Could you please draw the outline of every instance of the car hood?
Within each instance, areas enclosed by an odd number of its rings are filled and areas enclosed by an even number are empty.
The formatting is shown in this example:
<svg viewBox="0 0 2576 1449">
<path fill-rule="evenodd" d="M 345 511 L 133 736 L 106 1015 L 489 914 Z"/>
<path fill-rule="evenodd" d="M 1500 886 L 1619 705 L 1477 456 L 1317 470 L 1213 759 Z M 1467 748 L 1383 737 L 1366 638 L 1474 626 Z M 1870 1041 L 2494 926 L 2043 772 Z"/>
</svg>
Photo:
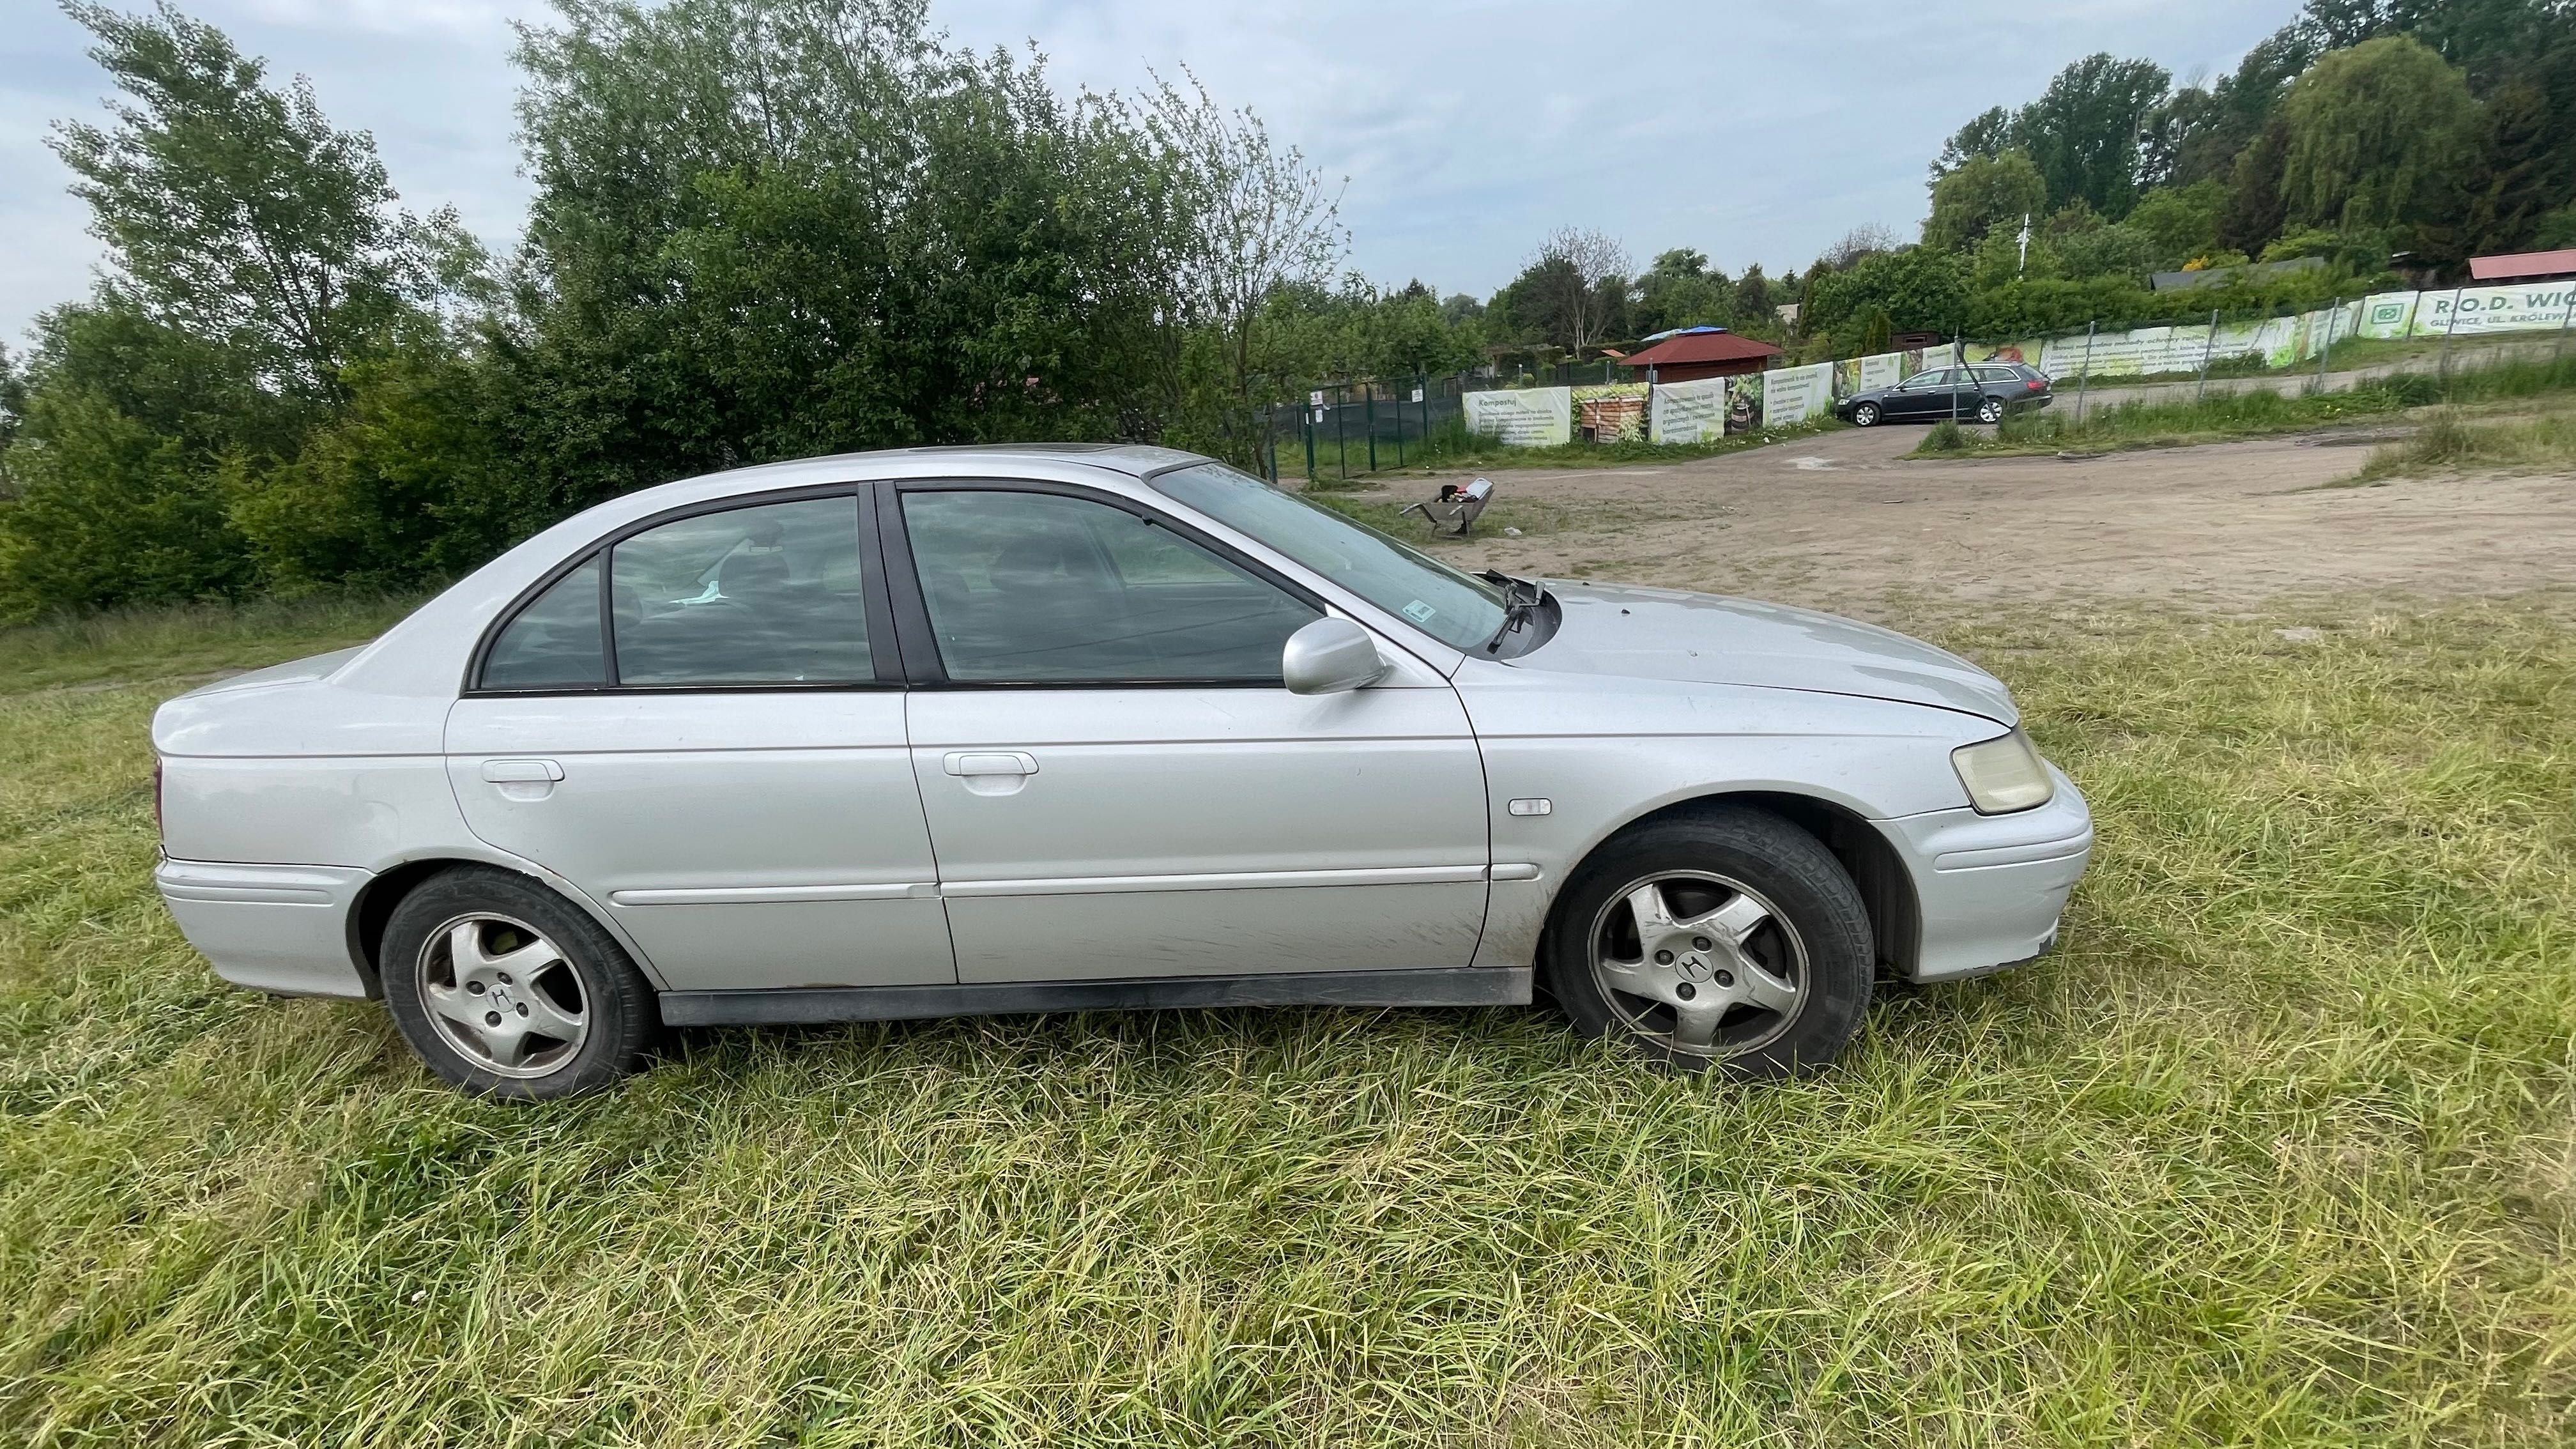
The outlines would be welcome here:
<svg viewBox="0 0 2576 1449">
<path fill-rule="evenodd" d="M 1511 662 L 1533 668 L 1691 682 L 1802 690 L 1891 700 L 1961 711 L 2012 726 L 2019 715 L 2007 689 L 1994 677 L 1960 657 L 1884 628 L 1810 610 L 1674 590 L 1549 581 L 1545 584 L 1562 608 L 1561 625 L 1547 643 Z"/>
</svg>

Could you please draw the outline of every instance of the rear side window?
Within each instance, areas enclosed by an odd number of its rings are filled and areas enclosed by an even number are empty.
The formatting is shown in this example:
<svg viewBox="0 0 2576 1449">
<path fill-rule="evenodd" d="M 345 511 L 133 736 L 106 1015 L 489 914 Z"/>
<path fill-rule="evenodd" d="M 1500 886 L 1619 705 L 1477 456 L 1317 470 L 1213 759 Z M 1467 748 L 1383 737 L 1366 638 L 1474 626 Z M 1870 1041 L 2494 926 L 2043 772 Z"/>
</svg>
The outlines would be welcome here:
<svg viewBox="0 0 2576 1449">
<path fill-rule="evenodd" d="M 874 678 L 866 628 L 855 498 L 840 496 L 746 507 L 679 519 L 630 537 L 613 547 L 612 582 L 617 679 L 621 686 L 848 684 Z"/>
<path fill-rule="evenodd" d="M 602 563 L 596 555 L 567 574 L 519 612 L 495 640 L 484 665 L 480 687 L 495 690 L 534 690 L 596 688 L 606 684 L 601 602 Z"/>
</svg>

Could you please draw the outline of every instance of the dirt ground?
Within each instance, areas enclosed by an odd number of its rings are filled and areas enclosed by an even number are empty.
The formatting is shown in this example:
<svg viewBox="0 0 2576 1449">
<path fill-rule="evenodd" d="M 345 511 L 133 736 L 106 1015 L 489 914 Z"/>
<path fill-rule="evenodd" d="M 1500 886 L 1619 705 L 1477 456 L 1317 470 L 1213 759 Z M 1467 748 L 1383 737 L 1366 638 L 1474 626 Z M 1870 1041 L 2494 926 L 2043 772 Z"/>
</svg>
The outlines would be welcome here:
<svg viewBox="0 0 2576 1449">
<path fill-rule="evenodd" d="M 2368 456 L 2367 434 L 2328 435 L 2063 459 L 1904 460 L 1924 430 L 1910 427 L 1847 431 L 1709 460 L 1582 471 L 1510 470 L 1493 475 L 1499 498 L 1478 538 L 1440 550 L 1458 562 L 1526 574 L 1655 584 L 1762 597 L 1877 616 L 1889 600 L 1977 602 L 2112 598 L 2238 612 L 2294 595 L 2488 595 L 2576 592 L 2576 477 L 2470 475 L 2341 487 Z M 1434 492 L 1441 477 L 1403 478 L 1376 495 L 1402 502 Z M 1500 536 L 1517 522 L 1526 536 Z"/>
</svg>

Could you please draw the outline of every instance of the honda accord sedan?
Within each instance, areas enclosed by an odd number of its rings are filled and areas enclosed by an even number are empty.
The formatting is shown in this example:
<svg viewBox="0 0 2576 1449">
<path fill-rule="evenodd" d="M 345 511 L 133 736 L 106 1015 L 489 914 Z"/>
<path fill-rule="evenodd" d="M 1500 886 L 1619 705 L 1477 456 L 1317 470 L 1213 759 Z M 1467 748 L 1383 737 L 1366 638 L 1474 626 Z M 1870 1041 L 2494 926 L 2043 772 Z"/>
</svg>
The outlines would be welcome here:
<svg viewBox="0 0 2576 1449">
<path fill-rule="evenodd" d="M 1467 573 L 1216 461 L 1148 447 L 1056 447 L 908 450 L 762 466 L 642 490 L 561 522 L 484 566 L 368 645 L 228 679 L 167 702 L 154 720 L 167 908 L 223 978 L 268 993 L 378 999 L 433 1072 L 470 1092 L 538 1100 L 596 1090 L 639 1066 L 659 1031 L 677 1025 L 875 1020 L 960 1014 L 1314 1003 L 1374 1007 L 1519 1005 L 1543 988 L 1576 1027 L 1672 1066 L 1770 1077 L 1821 1067 L 1852 1038 L 1878 977 L 1947 982 L 2045 953 L 2093 842 L 2085 801 L 2024 735 L 2007 689 L 1967 661 L 1883 629 L 1794 608 L 1666 590 Z"/>
</svg>

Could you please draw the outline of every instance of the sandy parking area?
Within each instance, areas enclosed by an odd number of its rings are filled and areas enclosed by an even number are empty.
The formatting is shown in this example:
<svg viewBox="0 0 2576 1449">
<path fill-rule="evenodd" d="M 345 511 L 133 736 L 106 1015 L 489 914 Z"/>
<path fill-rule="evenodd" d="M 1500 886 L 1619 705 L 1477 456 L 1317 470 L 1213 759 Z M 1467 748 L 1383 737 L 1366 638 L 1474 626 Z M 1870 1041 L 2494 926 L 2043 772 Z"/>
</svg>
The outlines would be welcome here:
<svg viewBox="0 0 2576 1449">
<path fill-rule="evenodd" d="M 1921 428 L 1853 430 L 1699 462 L 1584 471 L 1505 471 L 1493 475 L 1503 499 L 1532 527 L 1524 538 L 1483 537 L 1444 553 L 1517 572 L 1664 584 L 1870 612 L 1865 603 L 1908 596 L 1976 601 L 2112 596 L 2230 609 L 2285 595 L 2374 593 L 2496 595 L 2576 588 L 2576 479 L 2565 475 L 2443 477 L 2339 488 L 2369 454 L 2354 437 L 2309 437 L 2118 454 L 2071 462 L 2048 457 L 1945 461 L 1906 461 Z M 1378 495 L 1409 501 L 1440 481 L 1405 479 Z M 1499 505 L 1488 520 L 1515 521 Z"/>
</svg>

